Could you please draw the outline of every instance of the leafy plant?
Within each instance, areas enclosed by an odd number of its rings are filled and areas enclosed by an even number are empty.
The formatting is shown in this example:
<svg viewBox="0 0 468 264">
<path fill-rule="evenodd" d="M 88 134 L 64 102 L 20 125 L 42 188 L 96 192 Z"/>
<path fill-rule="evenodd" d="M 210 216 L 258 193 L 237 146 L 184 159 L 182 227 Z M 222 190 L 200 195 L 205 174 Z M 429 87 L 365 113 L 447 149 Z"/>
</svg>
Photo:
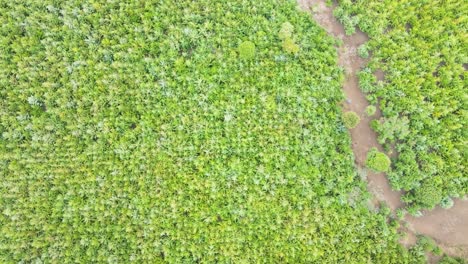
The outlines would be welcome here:
<svg viewBox="0 0 468 264">
<path fill-rule="evenodd" d="M 294 26 L 289 22 L 284 22 L 281 26 L 281 28 L 278 34 L 279 38 L 283 40 L 294 37 L 293 36 L 294 30 Z"/>
<path fill-rule="evenodd" d="M 299 51 L 300 47 L 296 44 L 294 40 L 290 38 L 286 38 L 283 42 L 283 47 L 286 52 L 295 54 L 296 53 Z"/>
<path fill-rule="evenodd" d="M 374 115 L 376 112 L 376 107 L 372 105 L 370 105 L 366 107 L 365 111 L 367 115 L 368 117 L 369 115 L 369 117 Z"/>
<path fill-rule="evenodd" d="M 250 59 L 254 58 L 255 54 L 255 44 L 249 41 L 245 41 L 241 43 L 238 48 L 239 54 L 240 57 L 244 59 Z"/>
<path fill-rule="evenodd" d="M 377 148 L 371 148 L 367 155 L 366 164 L 366 166 L 374 171 L 379 172 L 386 172 L 389 170 L 391 162 L 387 155 L 383 153 L 378 151 Z"/>
<path fill-rule="evenodd" d="M 453 207 L 454 203 L 454 202 L 450 197 L 446 197 L 441 200 L 440 204 L 442 208 L 448 209 L 452 207 Z"/>
<path fill-rule="evenodd" d="M 424 181 L 421 186 L 414 191 L 414 197 L 417 202 L 424 208 L 427 208 L 432 209 L 438 204 L 442 201 L 442 192 L 440 188 L 436 185 L 435 185 L 430 181 Z"/>
<path fill-rule="evenodd" d="M 368 45 L 364 44 L 360 46 L 359 46 L 358 50 L 358 54 L 361 58 L 365 58 L 365 59 L 369 58 L 369 54 Z"/>
<path fill-rule="evenodd" d="M 282 39 L 283 43 L 282 46 L 283 48 L 286 52 L 295 54 L 299 51 L 300 47 L 295 43 L 293 34 L 294 32 L 294 27 L 291 23 L 287 22 L 286 22 L 281 25 L 281 28 L 278 34 L 279 38 Z"/>
<path fill-rule="evenodd" d="M 343 121 L 345 126 L 349 129 L 355 128 L 359 123 L 360 122 L 360 118 L 356 113 L 352 111 L 348 111 L 343 114 Z"/>
</svg>

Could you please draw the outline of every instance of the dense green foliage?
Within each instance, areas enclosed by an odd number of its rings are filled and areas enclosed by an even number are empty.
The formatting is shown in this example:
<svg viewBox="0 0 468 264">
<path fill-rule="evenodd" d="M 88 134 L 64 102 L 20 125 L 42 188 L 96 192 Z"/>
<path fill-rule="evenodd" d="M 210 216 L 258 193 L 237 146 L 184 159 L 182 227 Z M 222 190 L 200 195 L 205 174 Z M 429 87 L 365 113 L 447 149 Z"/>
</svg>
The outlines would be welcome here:
<svg viewBox="0 0 468 264">
<path fill-rule="evenodd" d="M 406 201 L 415 209 L 432 207 L 435 201 L 432 196 L 427 202 L 423 196 L 424 189 L 429 184 L 438 189 L 442 197 L 459 197 L 468 194 L 467 147 L 467 102 L 466 89 L 467 85 L 468 45 L 467 31 L 468 27 L 468 6 L 466 1 L 451 0 L 447 1 L 437 0 L 429 1 L 391 0 L 339 0 L 339 5 L 335 10 L 335 14 L 347 27 L 347 33 L 353 33 L 355 25 L 370 35 L 371 39 L 365 46 L 372 52 L 372 58 L 367 68 L 360 73 L 360 86 L 373 104 L 378 102 L 384 118 L 375 126 L 380 135 L 380 142 L 386 144 L 388 149 L 394 144 L 399 155 L 394 164 L 392 172 L 388 175 L 394 189 L 407 191 Z M 385 71 L 385 81 L 377 81 L 373 72 L 378 69 Z"/>
<path fill-rule="evenodd" d="M 405 251 L 398 243 L 395 227 L 387 225 L 387 215 L 371 211 L 366 207 L 367 190 L 356 174 L 349 136 L 343 124 L 339 103 L 343 98 L 340 88 L 343 73 L 336 65 L 335 42 L 306 15 L 298 13 L 294 1 L 215 1 L 211 0 L 159 1 L 40 1 L 3 1 L 0 5 L 0 47 L 0 118 L 0 263 L 261 263 L 408 263 L 422 259 L 420 254 Z M 286 22 L 291 26 L 288 45 L 278 36 Z"/>
<path fill-rule="evenodd" d="M 359 123 L 360 122 L 360 118 L 356 113 L 352 111 L 348 111 L 343 114 L 343 121 L 345 126 L 349 129 L 355 128 Z"/>
<path fill-rule="evenodd" d="M 391 162 L 388 156 L 383 153 L 378 151 L 377 148 L 371 148 L 367 154 L 366 162 L 366 166 L 376 172 L 387 172 L 390 167 L 391 163 Z"/>
<path fill-rule="evenodd" d="M 468 262 L 462 258 L 455 258 L 447 256 L 445 256 L 437 263 L 440 264 L 465 264 Z"/>
</svg>

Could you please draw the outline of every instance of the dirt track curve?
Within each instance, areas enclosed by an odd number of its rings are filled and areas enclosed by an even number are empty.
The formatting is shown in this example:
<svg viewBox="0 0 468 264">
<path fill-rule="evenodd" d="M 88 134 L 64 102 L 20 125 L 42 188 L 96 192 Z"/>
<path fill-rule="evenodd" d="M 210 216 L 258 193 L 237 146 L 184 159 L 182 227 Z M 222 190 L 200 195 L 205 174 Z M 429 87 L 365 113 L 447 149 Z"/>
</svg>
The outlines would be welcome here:
<svg viewBox="0 0 468 264">
<path fill-rule="evenodd" d="M 352 146 L 358 169 L 365 171 L 364 163 L 368 150 L 372 147 L 376 147 L 382 151 L 382 147 L 377 143 L 377 135 L 371 128 L 369 123 L 372 119 L 381 117 L 379 110 L 374 117 L 370 118 L 365 115 L 365 109 L 369 104 L 358 85 L 357 72 L 368 62 L 358 56 L 357 49 L 360 45 L 368 41 L 368 36 L 359 30 L 351 36 L 346 36 L 343 26 L 333 17 L 333 7 L 329 7 L 325 4 L 325 0 L 298 0 L 299 6 L 304 10 L 311 12 L 314 19 L 319 24 L 332 36 L 342 40 L 343 44 L 338 49 L 339 65 L 345 69 L 346 77 L 343 89 L 347 99 L 343 106 L 343 111 L 353 111 L 361 115 L 361 122 L 357 127 L 351 130 Z M 415 234 L 423 234 L 434 238 L 444 252 L 450 255 L 468 258 L 468 200 L 456 200 L 454 206 L 449 209 L 443 209 L 439 207 L 429 212 L 424 212 L 424 216 L 418 218 L 409 216 L 404 219 L 409 225 L 407 232 L 408 236 L 402 243 L 407 246 L 416 242 Z M 405 206 L 400 200 L 401 192 L 393 191 L 384 173 L 376 174 L 366 170 L 369 191 L 375 196 L 374 203 L 384 201 L 394 210 Z M 384 80 L 383 72 L 376 73 L 378 80 Z"/>
</svg>

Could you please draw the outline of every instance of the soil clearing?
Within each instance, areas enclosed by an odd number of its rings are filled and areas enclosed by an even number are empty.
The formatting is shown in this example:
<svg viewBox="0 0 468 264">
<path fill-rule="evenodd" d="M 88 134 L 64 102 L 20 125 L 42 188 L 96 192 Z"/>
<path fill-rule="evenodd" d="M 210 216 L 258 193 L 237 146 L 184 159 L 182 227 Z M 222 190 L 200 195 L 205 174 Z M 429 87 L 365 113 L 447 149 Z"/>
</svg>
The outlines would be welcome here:
<svg viewBox="0 0 468 264">
<path fill-rule="evenodd" d="M 366 34 L 358 30 L 352 36 L 346 36 L 343 25 L 333 16 L 333 7 L 329 7 L 325 4 L 325 0 L 298 0 L 299 6 L 303 9 L 311 12 L 314 19 L 320 25 L 332 36 L 341 40 L 343 44 L 338 49 L 339 65 L 345 69 L 346 78 L 343 87 L 346 98 L 343 108 L 344 111 L 354 111 L 362 118 L 358 126 L 351 130 L 352 146 L 358 169 L 367 175 L 368 189 L 374 196 L 374 204 L 384 201 L 393 210 L 404 207 L 404 203 L 400 199 L 402 192 L 393 191 L 384 173 L 373 173 L 365 169 L 365 160 L 368 152 L 372 147 L 376 147 L 382 152 L 382 148 L 377 141 L 377 134 L 370 128 L 370 121 L 382 117 L 379 109 L 374 116 L 369 118 L 365 113 L 365 109 L 369 104 L 359 87 L 356 73 L 367 64 L 368 60 L 360 58 L 357 53 L 358 47 L 369 40 Z M 416 240 L 415 234 L 423 234 L 432 237 L 445 252 L 450 255 L 468 258 L 468 200 L 456 200 L 454 206 L 449 209 L 443 209 L 439 207 L 429 212 L 424 212 L 424 216 L 418 217 L 407 216 L 404 221 L 408 223 L 407 238 L 401 243 L 407 246 L 414 244 Z M 384 74 L 380 71 L 376 73 L 379 80 L 384 80 Z"/>
</svg>

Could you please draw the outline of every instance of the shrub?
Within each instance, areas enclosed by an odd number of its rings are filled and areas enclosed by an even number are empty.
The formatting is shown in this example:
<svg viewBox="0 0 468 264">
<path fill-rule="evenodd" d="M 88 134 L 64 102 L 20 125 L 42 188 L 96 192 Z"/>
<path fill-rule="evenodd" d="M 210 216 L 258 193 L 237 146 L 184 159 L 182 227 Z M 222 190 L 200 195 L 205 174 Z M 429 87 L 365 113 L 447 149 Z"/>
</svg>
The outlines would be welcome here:
<svg viewBox="0 0 468 264">
<path fill-rule="evenodd" d="M 250 59 L 254 57 L 255 55 L 255 44 L 249 41 L 245 41 L 241 43 L 238 48 L 239 54 L 242 59 Z"/>
<path fill-rule="evenodd" d="M 414 191 L 414 196 L 421 206 L 431 209 L 441 202 L 442 198 L 442 190 L 437 186 L 431 182 L 429 181 L 424 181 L 421 186 Z"/>
<path fill-rule="evenodd" d="M 344 113 L 343 118 L 344 125 L 349 129 L 355 128 L 360 121 L 360 117 L 354 112 L 353 111 L 349 111 L 349 112 Z"/>
<path fill-rule="evenodd" d="M 359 46 L 358 51 L 358 55 L 362 58 L 368 58 L 369 56 L 368 46 L 366 44 L 362 44 L 364 45 Z"/>
<path fill-rule="evenodd" d="M 286 38 L 283 42 L 283 47 L 286 52 L 295 54 L 296 53 L 299 51 L 299 47 L 294 41 L 292 38 Z"/>
<path fill-rule="evenodd" d="M 378 151 L 376 148 L 373 148 L 368 152 L 366 162 L 366 166 L 376 172 L 385 172 L 389 169 L 391 162 L 387 155 L 383 153 Z"/>
<path fill-rule="evenodd" d="M 405 216 L 406 211 L 404 209 L 398 208 L 396 211 L 396 215 L 399 220 L 403 220 Z"/>
<path fill-rule="evenodd" d="M 418 237 L 417 245 L 421 247 L 425 252 L 432 252 L 437 251 L 436 249 L 438 248 L 434 240 L 431 238 L 427 236 L 422 235 Z"/>
<path fill-rule="evenodd" d="M 440 203 L 443 208 L 447 209 L 451 208 L 454 204 L 454 202 L 450 197 L 446 197 L 442 199 Z"/>
<path fill-rule="evenodd" d="M 278 34 L 279 38 L 283 40 L 287 39 L 288 38 L 292 38 L 292 35 L 294 31 L 294 27 L 291 23 L 287 22 L 286 22 L 281 25 L 281 28 Z"/>
<path fill-rule="evenodd" d="M 283 48 L 286 52 L 291 53 L 296 53 L 299 51 L 299 47 L 295 42 L 293 37 L 294 27 L 291 23 L 287 22 L 283 23 L 280 30 L 278 34 L 279 38 L 283 40 L 282 45 Z"/>
<path fill-rule="evenodd" d="M 365 111 L 367 115 L 368 117 L 369 115 L 369 117 L 374 115 L 376 112 L 376 107 L 372 105 L 370 105 L 366 107 Z"/>
</svg>

